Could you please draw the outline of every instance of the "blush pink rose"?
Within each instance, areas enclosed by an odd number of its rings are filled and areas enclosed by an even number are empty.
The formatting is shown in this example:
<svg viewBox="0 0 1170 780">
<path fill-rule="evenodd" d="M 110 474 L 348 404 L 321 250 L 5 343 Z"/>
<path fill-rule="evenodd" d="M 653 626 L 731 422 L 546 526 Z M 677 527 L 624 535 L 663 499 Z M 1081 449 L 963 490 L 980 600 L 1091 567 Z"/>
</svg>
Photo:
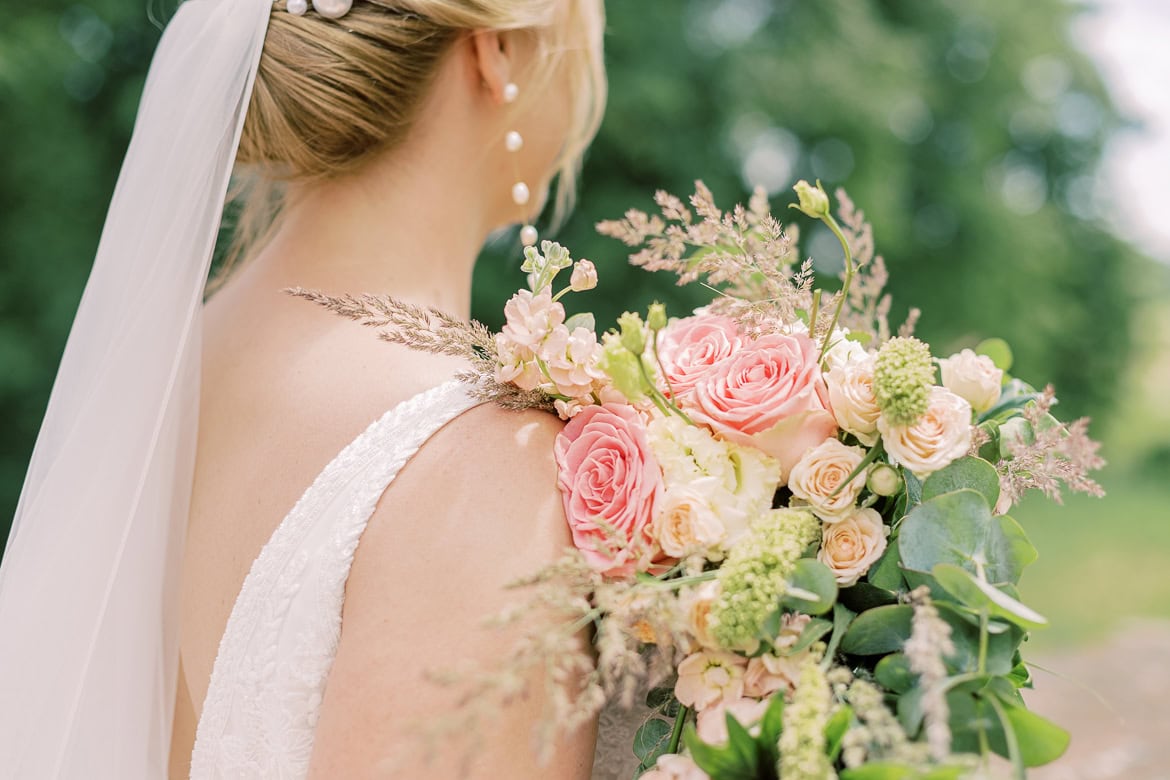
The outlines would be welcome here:
<svg viewBox="0 0 1170 780">
<path fill-rule="evenodd" d="M 728 317 L 709 315 L 695 315 L 671 323 L 659 336 L 658 351 L 665 379 L 669 381 L 669 388 L 678 398 L 689 393 L 695 384 L 713 365 L 735 353 L 742 343 L 736 323 Z"/>
<path fill-rule="evenodd" d="M 660 468 L 652 453 L 643 422 L 638 412 L 628 405 L 611 403 L 601 406 L 589 406 L 577 413 L 556 438 L 555 455 L 559 471 L 558 482 L 574 543 L 593 567 L 607 576 L 629 576 L 639 569 L 645 570 L 659 553 L 651 532 L 651 521 L 664 488 Z M 599 518 L 614 529 L 609 532 L 598 522 Z"/>
<path fill-rule="evenodd" d="M 755 447 L 778 459 L 784 479 L 804 453 L 837 433 L 837 425 L 831 411 L 826 387 L 819 367 L 817 345 L 806 334 L 778 335 L 765 336 L 745 344 L 733 354 L 712 366 L 694 386 L 693 392 L 679 401 L 694 420 L 707 425 L 716 433 L 733 442 Z"/>
</svg>

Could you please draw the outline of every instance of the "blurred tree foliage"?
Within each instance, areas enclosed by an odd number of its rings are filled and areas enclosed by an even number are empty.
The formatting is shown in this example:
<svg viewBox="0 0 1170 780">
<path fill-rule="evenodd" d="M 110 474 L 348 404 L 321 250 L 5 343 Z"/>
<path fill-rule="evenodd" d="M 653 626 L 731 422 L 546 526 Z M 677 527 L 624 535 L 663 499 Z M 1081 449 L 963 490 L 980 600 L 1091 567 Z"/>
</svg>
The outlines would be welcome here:
<svg viewBox="0 0 1170 780">
<path fill-rule="evenodd" d="M 591 225 L 633 206 L 648 209 L 658 187 L 686 196 L 700 177 L 728 207 L 760 182 L 775 194 L 775 212 L 787 220 L 788 187 L 798 178 L 821 179 L 829 189 L 844 185 L 875 224 L 878 247 L 890 265 L 897 323 L 911 304 L 925 309 L 918 333 L 941 353 L 995 334 L 1011 341 L 1024 379 L 1055 382 L 1065 402 L 1064 414 L 1108 412 L 1128 357 L 1134 253 L 1100 226 L 1091 182 L 1104 142 L 1120 121 L 1091 63 L 1070 42 L 1067 29 L 1075 9 L 1062 0 L 1009 3 L 981 0 L 610 0 L 608 49 L 611 95 L 607 118 L 587 162 L 576 212 L 557 238 L 599 264 L 603 284 L 579 300 L 607 323 L 621 311 L 664 299 L 677 314 L 710 296 L 628 267 L 622 245 L 594 234 Z M 0 448 L 0 527 L 11 517 L 52 380 L 96 244 L 158 30 L 147 18 L 147 0 L 44 1 L 6 10 L 0 33 L 0 379 L 0 411 L 7 426 Z M 507 237 L 488 247 L 477 271 L 475 316 L 498 326 L 502 302 L 521 282 L 516 241 Z M 805 248 L 831 280 L 841 262 L 829 236 L 810 231 Z"/>
</svg>

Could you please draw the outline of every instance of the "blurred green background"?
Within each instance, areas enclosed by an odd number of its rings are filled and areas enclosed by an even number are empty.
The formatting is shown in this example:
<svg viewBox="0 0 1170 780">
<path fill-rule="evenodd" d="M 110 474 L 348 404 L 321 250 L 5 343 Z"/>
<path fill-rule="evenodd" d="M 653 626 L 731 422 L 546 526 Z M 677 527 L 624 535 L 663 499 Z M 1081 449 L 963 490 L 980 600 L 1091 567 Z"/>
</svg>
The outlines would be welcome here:
<svg viewBox="0 0 1170 780">
<path fill-rule="evenodd" d="M 994 335 L 1012 343 L 1023 379 L 1056 384 L 1064 418 L 1090 414 L 1110 465 L 1103 478 L 1109 498 L 1070 501 L 1064 512 L 1031 500 L 1017 513 L 1043 555 L 1023 584 L 1028 601 L 1052 618 L 1056 627 L 1035 639 L 1044 648 L 1103 635 L 1125 615 L 1170 616 L 1170 423 L 1164 403 L 1170 360 L 1170 273 L 1108 229 L 1095 183 L 1105 144 L 1125 123 L 1093 62 L 1072 43 L 1069 30 L 1078 8 L 1061 0 L 1008 3 L 997 0 L 610 0 L 607 50 L 612 93 L 607 118 L 585 166 L 577 210 L 558 238 L 601 268 L 602 285 L 577 303 L 597 311 L 600 323 L 658 298 L 677 311 L 704 301 L 704 293 L 628 267 L 622 245 L 594 234 L 592 224 L 635 206 L 648 209 L 658 187 L 686 196 L 700 177 L 728 207 L 759 182 L 771 192 L 779 214 L 796 178 L 821 179 L 829 189 L 844 185 L 875 224 L 878 248 L 891 266 L 895 323 L 912 304 L 925 308 L 918 332 L 941 355 Z M 65 338 L 89 268 L 158 30 L 148 17 L 147 0 L 44 1 L 5 8 L 0 33 L 0 347 L 0 530 L 5 536 Z M 503 301 L 521 282 L 515 238 L 488 247 L 478 269 L 474 315 L 497 326 Z M 804 249 L 829 276 L 841 261 L 831 236 L 811 230 Z"/>
</svg>

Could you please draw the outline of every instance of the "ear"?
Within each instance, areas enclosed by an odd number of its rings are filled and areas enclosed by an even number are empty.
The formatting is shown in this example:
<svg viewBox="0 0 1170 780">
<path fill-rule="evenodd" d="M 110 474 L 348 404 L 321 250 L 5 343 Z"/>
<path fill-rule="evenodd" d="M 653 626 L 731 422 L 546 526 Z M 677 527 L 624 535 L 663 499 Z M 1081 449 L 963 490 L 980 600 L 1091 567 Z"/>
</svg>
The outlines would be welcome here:
<svg viewBox="0 0 1170 780">
<path fill-rule="evenodd" d="M 505 88 L 512 80 L 513 67 L 511 46 L 509 38 L 495 31 L 481 30 L 472 33 L 470 37 L 473 59 L 480 81 L 498 105 L 505 102 Z"/>
</svg>

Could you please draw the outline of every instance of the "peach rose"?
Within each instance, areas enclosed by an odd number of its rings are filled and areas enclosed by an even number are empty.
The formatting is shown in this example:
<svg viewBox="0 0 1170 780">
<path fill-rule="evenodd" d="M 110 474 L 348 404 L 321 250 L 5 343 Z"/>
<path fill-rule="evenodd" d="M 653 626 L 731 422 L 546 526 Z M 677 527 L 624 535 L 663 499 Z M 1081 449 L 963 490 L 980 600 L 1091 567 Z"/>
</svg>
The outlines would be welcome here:
<svg viewBox="0 0 1170 780">
<path fill-rule="evenodd" d="M 892 462 L 908 469 L 922 480 L 966 454 L 970 447 L 972 434 L 971 405 L 961 397 L 942 387 L 935 386 L 931 388 L 926 412 L 911 426 L 893 426 L 883 415 L 878 424 L 884 446 Z"/>
<path fill-rule="evenodd" d="M 881 413 L 873 389 L 874 355 L 868 355 L 858 360 L 835 366 L 825 374 L 825 378 L 832 410 L 840 427 L 857 437 L 864 444 L 871 447 L 877 440 L 877 423 Z"/>
<path fill-rule="evenodd" d="M 726 317 L 711 315 L 696 315 L 671 322 L 660 334 L 658 344 L 658 353 L 664 372 L 664 376 L 676 397 L 681 397 L 689 393 L 697 381 L 716 363 L 735 353 L 743 343 L 735 321 Z"/>
<path fill-rule="evenodd" d="M 838 522 L 823 526 L 822 542 L 817 558 L 833 572 L 839 585 L 846 587 L 854 585 L 882 555 L 886 548 L 890 530 L 882 521 L 881 514 L 870 508 L 860 509 Z"/>
<path fill-rule="evenodd" d="M 554 450 L 559 471 L 558 482 L 574 543 L 593 567 L 609 576 L 631 576 L 636 569 L 644 569 L 658 552 L 650 533 L 651 522 L 663 489 L 661 473 L 650 449 L 642 419 L 632 407 L 619 404 L 586 407 L 575 415 L 558 435 Z"/>
<path fill-rule="evenodd" d="M 999 399 L 1002 391 L 1003 373 L 987 355 L 977 355 L 972 349 L 964 349 L 959 353 L 938 361 L 940 366 L 942 383 L 945 387 L 966 400 L 976 412 L 982 413 L 991 408 Z"/>
<path fill-rule="evenodd" d="M 755 447 L 777 459 L 784 476 L 807 450 L 835 435 L 837 431 L 818 363 L 817 346 L 808 336 L 775 334 L 762 337 L 744 345 L 740 350 L 712 366 L 694 386 L 693 392 L 680 400 L 693 419 L 707 425 L 719 435 L 733 442 Z"/>
<path fill-rule="evenodd" d="M 794 496 L 807 502 L 815 514 L 827 523 L 836 521 L 853 510 L 855 501 L 866 483 L 866 472 L 863 470 L 850 480 L 845 482 L 861 463 L 865 456 L 865 451 L 860 447 L 848 446 L 833 438 L 807 451 L 791 470 L 788 481 L 788 486 Z"/>
</svg>

